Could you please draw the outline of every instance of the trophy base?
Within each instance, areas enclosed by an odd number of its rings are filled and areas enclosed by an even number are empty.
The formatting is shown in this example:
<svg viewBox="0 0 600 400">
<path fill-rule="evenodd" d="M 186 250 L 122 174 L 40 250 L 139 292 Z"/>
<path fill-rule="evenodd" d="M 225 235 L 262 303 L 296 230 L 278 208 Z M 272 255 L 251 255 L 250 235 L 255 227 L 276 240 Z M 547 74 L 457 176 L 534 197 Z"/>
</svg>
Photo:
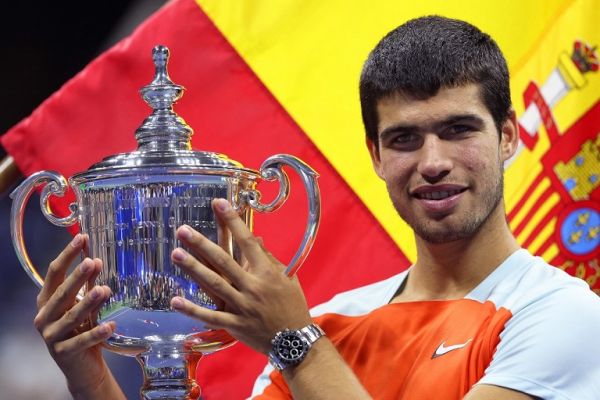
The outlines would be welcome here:
<svg viewBox="0 0 600 400">
<path fill-rule="evenodd" d="M 228 333 L 222 330 L 211 330 L 206 328 L 203 323 L 176 312 L 168 311 L 148 311 L 124 307 L 115 312 L 103 316 L 98 322 L 114 321 L 116 325 L 115 333 L 105 342 L 105 347 L 110 351 L 124 355 L 135 356 L 143 353 L 182 354 L 192 352 L 204 354 L 208 354 L 230 346 L 236 341 Z"/>
<path fill-rule="evenodd" d="M 144 382 L 140 392 L 142 400 L 168 399 L 177 400 L 194 400 L 199 398 L 201 391 L 195 379 L 197 364 L 203 356 L 233 345 L 237 341 L 223 330 L 208 330 L 203 324 L 180 313 L 169 311 L 149 311 L 123 307 L 113 312 L 104 314 L 99 322 L 114 321 L 116 325 L 115 333 L 103 344 L 109 351 L 135 357 L 143 368 Z"/>
<path fill-rule="evenodd" d="M 197 400 L 200 396 L 201 390 L 195 379 L 197 365 L 202 355 L 201 353 L 195 353 L 177 354 L 143 353 L 136 357 L 142 368 L 144 375 L 144 383 L 140 391 L 141 399 L 146 400 L 170 399 L 175 400 Z"/>
</svg>

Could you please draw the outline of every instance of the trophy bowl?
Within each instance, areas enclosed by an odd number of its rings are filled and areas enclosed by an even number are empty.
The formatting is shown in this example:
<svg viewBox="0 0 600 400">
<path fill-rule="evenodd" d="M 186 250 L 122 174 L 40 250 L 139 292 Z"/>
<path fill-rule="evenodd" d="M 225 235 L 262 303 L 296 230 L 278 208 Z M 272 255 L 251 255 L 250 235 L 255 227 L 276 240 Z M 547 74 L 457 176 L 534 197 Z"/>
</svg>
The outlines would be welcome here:
<svg viewBox="0 0 600 400">
<path fill-rule="evenodd" d="M 289 194 L 289 180 L 283 167 L 287 166 L 299 174 L 304 185 L 308 200 L 308 215 L 304 236 L 286 271 L 290 275 L 295 273 L 311 249 L 320 219 L 320 196 L 316 180 L 317 174 L 306 164 L 293 156 L 282 154 L 269 157 L 258 170 L 249 169 L 221 154 L 191 150 L 190 139 L 193 131 L 173 110 L 172 106 L 183 94 L 184 88 L 172 82 L 167 73 L 169 50 L 159 44 L 152 51 L 156 71 L 153 82 L 141 89 L 141 96 L 154 110 L 134 133 L 139 146 L 136 151 L 110 156 L 68 179 L 54 171 L 40 171 L 30 176 L 12 193 L 11 234 L 16 253 L 25 271 L 39 287 L 43 286 L 43 279 L 29 259 L 23 236 L 23 219 L 25 206 L 33 191 L 41 185 L 40 207 L 47 219 L 56 225 L 65 227 L 78 224 L 81 232 L 89 236 L 89 256 L 103 260 L 103 269 L 94 284 L 109 286 L 112 292 L 111 299 L 101 307 L 96 324 L 108 321 L 116 321 L 115 333 L 105 342 L 105 348 L 117 353 L 136 357 L 144 370 L 144 384 L 140 392 L 143 399 L 194 399 L 199 397 L 200 389 L 195 381 L 195 369 L 201 356 L 226 348 L 236 341 L 224 331 L 207 329 L 201 322 L 171 310 L 170 301 L 173 296 L 181 296 L 201 306 L 216 309 L 215 303 L 199 285 L 172 263 L 170 255 L 174 248 L 182 246 L 175 236 L 176 229 L 185 223 L 195 229 L 227 251 L 236 261 L 241 262 L 241 253 L 230 233 L 217 222 L 210 204 L 214 198 L 226 198 L 251 230 L 254 212 L 271 212 L 282 206 Z M 70 186 L 77 200 L 70 205 L 71 215 L 61 218 L 52 213 L 49 204 L 50 196 L 62 196 Z M 256 186 L 262 180 L 279 182 L 279 193 L 272 202 L 263 204 Z"/>
</svg>

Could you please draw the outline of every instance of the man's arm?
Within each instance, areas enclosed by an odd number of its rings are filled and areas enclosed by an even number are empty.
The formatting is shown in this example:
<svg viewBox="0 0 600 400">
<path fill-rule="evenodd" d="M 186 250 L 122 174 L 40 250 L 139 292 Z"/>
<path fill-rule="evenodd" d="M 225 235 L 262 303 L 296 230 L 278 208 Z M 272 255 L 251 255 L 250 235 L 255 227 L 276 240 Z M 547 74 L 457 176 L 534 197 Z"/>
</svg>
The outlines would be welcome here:
<svg viewBox="0 0 600 400">
<path fill-rule="evenodd" d="M 363 387 L 353 372 L 339 354 L 333 345 L 327 338 L 323 337 L 317 341 L 303 362 L 297 366 L 285 368 L 283 375 L 289 388 L 293 395 L 294 399 L 346 399 L 350 400 L 371 399 L 371 397 Z"/>
<path fill-rule="evenodd" d="M 464 400 L 496 400 L 500 399 L 505 400 L 534 400 L 535 398 L 523 393 L 502 387 L 484 384 L 480 384 L 473 387 L 465 397 Z"/>
</svg>

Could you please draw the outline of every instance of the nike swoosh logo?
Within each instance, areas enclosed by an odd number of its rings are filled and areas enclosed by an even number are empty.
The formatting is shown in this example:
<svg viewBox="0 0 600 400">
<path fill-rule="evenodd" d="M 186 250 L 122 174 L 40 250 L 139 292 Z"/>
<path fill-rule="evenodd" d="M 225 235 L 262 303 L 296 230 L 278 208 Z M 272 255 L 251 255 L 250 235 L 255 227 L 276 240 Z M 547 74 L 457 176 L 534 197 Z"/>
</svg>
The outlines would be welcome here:
<svg viewBox="0 0 600 400">
<path fill-rule="evenodd" d="M 433 359 L 439 357 L 448 353 L 454 350 L 460 349 L 463 348 L 469 344 L 472 340 L 473 339 L 470 339 L 463 343 L 447 346 L 445 345 L 445 341 L 442 342 L 434 352 L 432 355 L 431 359 Z"/>
</svg>

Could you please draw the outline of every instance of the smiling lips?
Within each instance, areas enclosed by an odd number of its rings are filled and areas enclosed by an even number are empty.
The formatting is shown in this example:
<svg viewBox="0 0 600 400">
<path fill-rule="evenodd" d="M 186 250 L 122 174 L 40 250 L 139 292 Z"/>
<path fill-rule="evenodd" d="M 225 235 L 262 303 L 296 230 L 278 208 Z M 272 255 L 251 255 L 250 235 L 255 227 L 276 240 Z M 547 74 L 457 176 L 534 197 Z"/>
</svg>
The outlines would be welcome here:
<svg viewBox="0 0 600 400">
<path fill-rule="evenodd" d="M 445 185 L 441 186 L 423 186 L 416 189 L 411 194 L 419 201 L 423 208 L 429 212 L 438 213 L 444 213 L 449 212 L 457 205 L 462 193 L 468 189 L 457 185 Z"/>
<path fill-rule="evenodd" d="M 452 190 L 448 191 L 438 191 L 419 193 L 414 194 L 417 198 L 429 200 L 439 200 L 447 198 L 457 194 L 461 192 L 463 190 Z"/>
</svg>

